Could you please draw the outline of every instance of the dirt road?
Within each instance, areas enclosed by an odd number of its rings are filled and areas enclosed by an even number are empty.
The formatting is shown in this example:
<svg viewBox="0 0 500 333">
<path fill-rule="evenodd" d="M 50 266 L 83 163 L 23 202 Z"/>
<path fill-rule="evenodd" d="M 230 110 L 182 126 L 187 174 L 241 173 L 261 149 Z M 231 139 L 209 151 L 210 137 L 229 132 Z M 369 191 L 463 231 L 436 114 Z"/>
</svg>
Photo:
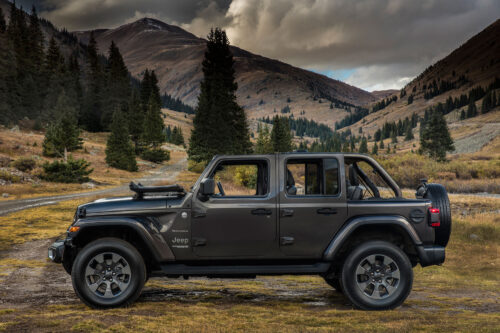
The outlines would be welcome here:
<svg viewBox="0 0 500 333">
<path fill-rule="evenodd" d="M 120 193 L 128 191 L 128 184 L 116 187 L 93 191 L 53 196 L 49 196 L 16 200 L 8 200 L 0 202 L 0 216 L 25 209 L 54 204 L 58 202 L 73 199 L 108 195 Z M 133 180 L 136 182 L 140 182 L 144 185 L 150 185 L 160 181 L 174 181 L 181 170 L 186 169 L 187 162 L 186 157 L 173 164 L 165 165 L 158 170 L 152 171 L 151 175 L 139 179 Z"/>
</svg>

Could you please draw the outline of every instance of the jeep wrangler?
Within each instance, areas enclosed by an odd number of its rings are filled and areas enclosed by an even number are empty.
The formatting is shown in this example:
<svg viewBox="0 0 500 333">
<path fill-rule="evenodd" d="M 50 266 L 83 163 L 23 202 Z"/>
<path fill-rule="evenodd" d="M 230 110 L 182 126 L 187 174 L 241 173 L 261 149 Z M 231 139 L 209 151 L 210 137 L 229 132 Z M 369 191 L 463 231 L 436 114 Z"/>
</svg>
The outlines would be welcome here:
<svg viewBox="0 0 500 333">
<path fill-rule="evenodd" d="M 416 191 L 416 199 L 404 199 L 398 185 L 374 159 L 367 155 L 350 153 L 303 153 L 296 152 L 269 155 L 215 156 L 189 191 L 177 185 L 148 187 L 131 183 L 130 188 L 135 194 L 129 197 L 102 199 L 79 206 L 64 239 L 56 241 L 48 250 L 50 260 L 61 264 L 71 276 L 75 292 L 84 303 L 96 309 L 128 305 L 137 299 L 147 279 L 154 276 L 163 276 L 172 278 L 201 276 L 220 278 L 253 278 L 258 275 L 313 274 L 323 277 L 328 284 L 344 295 L 357 308 L 369 310 L 392 309 L 402 304 L 412 288 L 414 266 L 438 265 L 444 262 L 445 250 L 451 231 L 451 215 L 447 192 L 442 185 L 423 182 Z"/>
</svg>

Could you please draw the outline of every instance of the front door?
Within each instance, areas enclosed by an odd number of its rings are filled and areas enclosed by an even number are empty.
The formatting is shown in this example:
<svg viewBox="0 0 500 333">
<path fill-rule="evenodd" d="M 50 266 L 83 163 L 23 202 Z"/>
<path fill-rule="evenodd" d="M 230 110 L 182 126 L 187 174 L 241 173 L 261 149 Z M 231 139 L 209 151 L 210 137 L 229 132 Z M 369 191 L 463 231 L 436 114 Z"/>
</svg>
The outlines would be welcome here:
<svg viewBox="0 0 500 333">
<path fill-rule="evenodd" d="M 343 171 L 343 161 L 341 156 L 334 156 L 327 158 L 310 156 L 306 158 L 288 157 L 282 154 L 280 166 L 285 168 L 279 172 L 283 175 L 280 178 L 280 200 L 279 204 L 280 214 L 280 248 L 283 254 L 288 257 L 300 257 L 306 259 L 320 259 L 328 245 L 345 221 L 347 214 L 347 206 L 345 196 L 342 190 L 340 176 Z"/>
<path fill-rule="evenodd" d="M 275 192 L 271 189 L 275 186 L 270 180 L 275 178 L 274 161 L 270 160 L 276 157 L 263 157 L 260 158 L 221 160 L 214 164 L 214 168 L 207 174 L 206 178 L 213 178 L 217 185 L 215 194 L 207 198 L 197 196 L 193 199 L 192 220 L 191 228 L 192 232 L 192 243 L 195 255 L 202 257 L 219 258 L 232 257 L 263 258 L 278 250 L 277 241 L 277 200 Z"/>
</svg>

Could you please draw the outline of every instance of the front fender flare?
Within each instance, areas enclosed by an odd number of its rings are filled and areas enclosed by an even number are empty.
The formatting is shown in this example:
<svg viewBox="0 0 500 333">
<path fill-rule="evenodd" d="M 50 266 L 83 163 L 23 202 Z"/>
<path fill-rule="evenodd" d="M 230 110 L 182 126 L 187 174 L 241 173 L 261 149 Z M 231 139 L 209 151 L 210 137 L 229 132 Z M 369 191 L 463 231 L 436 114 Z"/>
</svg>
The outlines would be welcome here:
<svg viewBox="0 0 500 333">
<path fill-rule="evenodd" d="M 148 248 L 153 255 L 155 260 L 160 263 L 167 261 L 174 261 L 175 257 L 169 246 L 159 231 L 152 222 L 145 218 L 141 217 L 115 216 L 117 217 L 93 217 L 81 218 L 73 225 L 81 227 L 75 234 L 71 236 L 73 244 L 77 240 L 79 235 L 91 228 L 110 228 L 122 227 L 131 229 L 140 237 L 142 241 Z"/>
<path fill-rule="evenodd" d="M 388 225 L 397 226 L 406 232 L 416 247 L 420 247 L 422 243 L 418 235 L 409 222 L 404 217 L 395 215 L 388 215 L 382 216 L 378 215 L 376 216 L 362 216 L 353 218 L 343 226 L 328 246 L 324 253 L 324 260 L 331 262 L 346 240 L 360 227 L 368 225 Z"/>
</svg>

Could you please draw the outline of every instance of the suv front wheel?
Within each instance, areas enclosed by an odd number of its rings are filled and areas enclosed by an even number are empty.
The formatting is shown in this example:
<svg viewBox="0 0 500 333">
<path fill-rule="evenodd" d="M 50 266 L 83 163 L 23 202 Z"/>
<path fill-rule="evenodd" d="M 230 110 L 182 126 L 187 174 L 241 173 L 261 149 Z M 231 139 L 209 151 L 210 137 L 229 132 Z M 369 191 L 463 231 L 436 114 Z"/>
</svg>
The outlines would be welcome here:
<svg viewBox="0 0 500 333">
<path fill-rule="evenodd" d="M 73 264 L 72 273 L 72 281 L 74 290 L 81 300 L 88 305 L 95 308 L 106 308 L 124 306 L 129 304 L 136 300 L 141 292 L 146 280 L 146 269 L 143 258 L 137 250 L 129 243 L 120 239 L 114 238 L 103 238 L 92 242 L 85 246 L 78 254 Z"/>
<path fill-rule="evenodd" d="M 369 241 L 358 246 L 350 253 L 343 264 L 342 273 L 342 285 L 344 293 L 353 304 L 360 309 L 371 310 L 379 310 L 392 309 L 402 304 L 410 293 L 413 280 L 413 274 L 411 262 L 405 253 L 398 247 L 391 243 L 383 241 Z"/>
</svg>

